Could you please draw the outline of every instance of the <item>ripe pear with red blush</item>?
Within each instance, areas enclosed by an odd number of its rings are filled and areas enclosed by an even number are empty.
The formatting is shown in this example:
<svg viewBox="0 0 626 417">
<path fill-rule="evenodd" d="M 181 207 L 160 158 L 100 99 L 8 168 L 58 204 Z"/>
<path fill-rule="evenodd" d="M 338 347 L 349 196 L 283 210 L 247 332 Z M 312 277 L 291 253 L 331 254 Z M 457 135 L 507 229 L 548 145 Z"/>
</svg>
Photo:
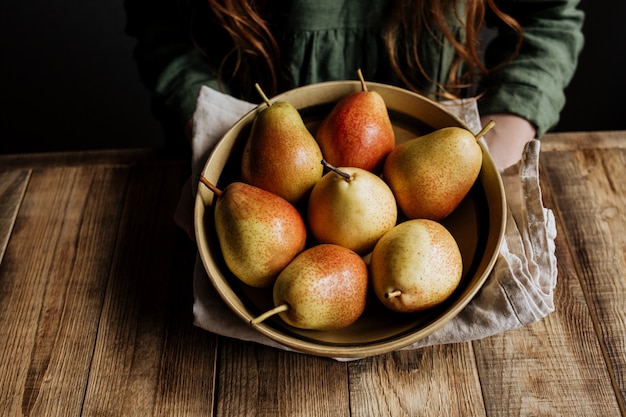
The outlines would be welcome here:
<svg viewBox="0 0 626 417">
<path fill-rule="evenodd" d="M 477 140 L 494 126 L 495 122 L 491 121 L 476 135 L 464 128 L 456 127 L 445 127 L 397 145 L 386 158 L 383 170 L 383 177 L 393 191 L 399 206 L 404 215 L 412 219 L 422 219 L 441 220 L 449 215 L 461 202 L 469 192 L 480 172 L 483 160 L 481 148 Z"/>
<path fill-rule="evenodd" d="M 322 121 L 317 130 L 315 137 L 319 144 L 325 159 L 331 164 L 338 167 L 355 167 L 378 173 L 381 169 L 385 158 L 395 145 L 395 135 L 385 102 L 381 95 L 377 92 L 368 90 L 360 69 L 358 73 L 361 83 L 361 91 L 351 93 L 339 100 L 331 111 Z"/>
<path fill-rule="evenodd" d="M 270 287 L 284 267 L 305 248 L 307 231 L 303 218 L 294 206 L 281 197 L 260 188 L 241 182 L 233 182 L 221 190 L 201 176 L 201 182 L 211 189 L 217 196 L 214 212 L 214 219 L 217 237 L 224 260 L 230 271 L 245 284 L 259 288 Z"/>
<path fill-rule="evenodd" d="M 280 273 L 273 287 L 273 300 L 275 307 L 252 320 L 250 325 L 256 325 L 276 314 L 286 323 L 297 328 L 315 330 L 335 330 L 345 328 L 352 324 L 361 316 L 365 309 L 369 283 L 367 266 L 362 258 L 354 252 L 342 246 L 331 244 L 322 244 L 311 247 L 300 254 Z"/>
<path fill-rule="evenodd" d="M 295 204 L 302 199 L 307 196 L 313 186 L 323 175 L 323 168 L 319 163 L 322 153 L 318 144 L 304 123 L 302 117 L 294 106 L 285 101 L 271 102 L 257 84 L 256 86 L 267 107 L 260 109 L 254 119 L 249 137 L 244 147 L 241 164 L 242 181 L 272 192 Z"/>
</svg>

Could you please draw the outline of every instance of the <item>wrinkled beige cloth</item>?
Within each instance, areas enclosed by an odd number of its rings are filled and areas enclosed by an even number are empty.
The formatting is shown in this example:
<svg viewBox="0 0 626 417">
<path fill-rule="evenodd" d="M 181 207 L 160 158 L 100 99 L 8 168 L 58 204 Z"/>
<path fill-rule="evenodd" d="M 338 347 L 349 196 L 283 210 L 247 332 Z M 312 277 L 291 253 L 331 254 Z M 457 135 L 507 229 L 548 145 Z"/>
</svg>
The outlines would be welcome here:
<svg viewBox="0 0 626 417">
<path fill-rule="evenodd" d="M 475 340 L 530 324 L 543 318 L 554 310 L 553 293 L 557 277 L 557 268 L 554 243 L 556 232 L 553 213 L 543 206 L 539 180 L 538 165 L 540 141 L 534 140 L 527 144 L 521 163 L 502 172 L 508 208 L 505 237 L 496 263 L 488 279 L 481 290 L 462 312 L 434 333 L 405 349 L 414 349 L 431 345 Z M 204 86 L 199 96 L 194 117 L 192 188 L 192 194 L 181 199 L 189 199 L 195 196 L 199 175 L 212 148 L 223 135 L 239 118 L 256 106 L 233 98 Z M 287 350 L 291 350 L 256 331 L 232 312 L 214 289 L 198 256 L 194 273 L 194 324 L 203 329 L 224 336 L 254 342 Z M 464 120 L 473 132 L 481 129 L 476 103 L 472 99 L 444 103 L 448 109 Z M 192 225 L 180 225 L 184 227 L 193 229 Z"/>
</svg>

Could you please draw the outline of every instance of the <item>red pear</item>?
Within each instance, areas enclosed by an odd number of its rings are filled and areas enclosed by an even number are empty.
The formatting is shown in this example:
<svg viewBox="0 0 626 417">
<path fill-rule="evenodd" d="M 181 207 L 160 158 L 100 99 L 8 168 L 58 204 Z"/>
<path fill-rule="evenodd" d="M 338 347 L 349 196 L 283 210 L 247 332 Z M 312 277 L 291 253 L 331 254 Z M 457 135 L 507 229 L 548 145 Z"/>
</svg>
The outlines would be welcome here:
<svg viewBox="0 0 626 417">
<path fill-rule="evenodd" d="M 319 144 L 325 159 L 332 165 L 340 167 L 355 167 L 374 172 L 380 172 L 385 158 L 395 145 L 395 135 L 385 102 L 381 95 L 375 91 L 369 91 L 359 69 L 359 76 L 361 80 L 362 90 L 350 94 L 341 99 L 324 119 L 316 131 L 316 139 Z"/>
<path fill-rule="evenodd" d="M 240 182 L 232 182 L 221 191 L 205 179 L 201 178 L 202 182 L 215 192 L 218 197 L 215 206 L 215 226 L 220 248 L 226 264 L 232 273 L 243 282 L 254 287 L 270 287 L 280 272 L 298 254 L 304 249 L 306 241 L 306 228 L 303 218 L 293 205 L 281 197 L 260 188 Z"/>
<path fill-rule="evenodd" d="M 295 258 L 278 276 L 273 289 L 274 309 L 270 310 L 251 321 L 253 326 L 277 313 L 287 324 L 299 328 L 315 330 L 331 330 L 344 328 L 355 322 L 364 312 L 369 284 L 367 266 L 358 254 L 342 246 L 331 244 L 321 244 L 307 249 Z"/>
<path fill-rule="evenodd" d="M 254 119 L 251 131 L 243 152 L 241 167 L 242 181 L 272 192 L 284 198 L 290 202 L 295 203 L 307 196 L 313 186 L 321 177 L 323 173 L 323 168 L 319 163 L 322 158 L 322 153 L 317 142 L 304 123 L 297 109 L 286 101 L 271 102 L 257 85 L 259 92 L 263 97 L 267 107 L 260 109 Z"/>
</svg>

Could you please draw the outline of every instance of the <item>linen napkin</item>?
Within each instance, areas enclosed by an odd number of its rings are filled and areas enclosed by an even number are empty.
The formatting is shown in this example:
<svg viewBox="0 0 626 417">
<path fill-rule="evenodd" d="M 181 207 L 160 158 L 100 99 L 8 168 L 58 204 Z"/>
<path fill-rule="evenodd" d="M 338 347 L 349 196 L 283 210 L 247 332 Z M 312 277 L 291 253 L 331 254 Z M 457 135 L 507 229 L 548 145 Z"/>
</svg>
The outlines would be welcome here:
<svg viewBox="0 0 626 417">
<path fill-rule="evenodd" d="M 432 345 L 475 340 L 527 325 L 540 320 L 554 310 L 553 295 L 557 274 L 554 241 L 556 234 L 553 212 L 543 206 L 539 180 L 538 163 L 540 143 L 537 139 L 527 144 L 520 163 L 502 172 L 508 209 L 505 236 L 495 265 L 482 289 L 463 311 L 435 332 L 418 342 L 402 349 L 414 349 Z M 199 95 L 194 120 L 191 195 L 181 195 L 180 211 L 192 206 L 191 201 L 195 193 L 199 175 L 212 148 L 223 135 L 239 118 L 256 106 L 203 86 Z M 200 260 L 197 256 L 193 280 L 194 298 L 193 312 L 195 325 L 208 331 L 224 336 L 262 344 L 286 350 L 293 350 L 259 333 L 234 314 L 214 289 Z M 452 112 L 464 121 L 476 133 L 481 127 L 475 99 L 465 99 L 442 103 Z M 194 226 L 179 219 L 192 219 L 191 213 L 177 217 L 180 225 L 192 233 Z"/>
</svg>

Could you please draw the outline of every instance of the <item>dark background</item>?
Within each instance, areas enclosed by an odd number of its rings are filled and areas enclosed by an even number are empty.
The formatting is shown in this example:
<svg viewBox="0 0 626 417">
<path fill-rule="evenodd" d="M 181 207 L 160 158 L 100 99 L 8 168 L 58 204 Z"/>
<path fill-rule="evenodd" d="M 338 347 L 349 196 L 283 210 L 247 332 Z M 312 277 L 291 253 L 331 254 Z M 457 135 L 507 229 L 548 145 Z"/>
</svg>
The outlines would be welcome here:
<svg viewBox="0 0 626 417">
<path fill-rule="evenodd" d="M 139 80 L 132 56 L 133 40 L 124 34 L 125 17 L 122 1 L 56 0 L 3 0 L 0 4 L 0 153 L 155 146 L 163 146 L 163 136 L 160 126 L 152 117 L 149 96 Z M 626 44 L 622 27 L 626 17 L 626 2 L 622 0 L 582 0 L 581 7 L 587 14 L 585 27 L 586 41 L 576 76 L 566 91 L 568 100 L 556 131 L 626 130 L 626 112 L 622 103 L 626 87 Z"/>
</svg>

